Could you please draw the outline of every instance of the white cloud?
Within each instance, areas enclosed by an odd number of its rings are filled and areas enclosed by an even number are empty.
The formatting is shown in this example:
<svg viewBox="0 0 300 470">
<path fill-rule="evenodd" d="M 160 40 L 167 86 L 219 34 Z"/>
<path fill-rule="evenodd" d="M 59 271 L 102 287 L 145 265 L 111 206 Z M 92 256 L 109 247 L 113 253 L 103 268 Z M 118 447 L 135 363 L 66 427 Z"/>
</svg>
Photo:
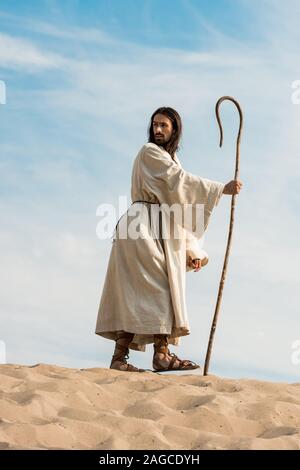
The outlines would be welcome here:
<svg viewBox="0 0 300 470">
<path fill-rule="evenodd" d="M 17 38 L 0 32 L 0 66 L 7 68 L 43 68 L 41 69 L 55 68 L 61 66 L 63 61 L 59 54 L 48 53 L 43 51 L 31 42 L 22 38 Z"/>
<path fill-rule="evenodd" d="M 6 13 L 7 12 L 0 12 L 0 18 L 4 18 L 6 22 L 19 29 L 29 31 L 32 33 L 38 33 L 45 36 L 61 39 L 84 42 L 92 42 L 100 45 L 113 45 L 116 41 L 114 37 L 98 29 L 93 28 L 67 27 L 61 28 L 56 25 L 30 18 Z"/>
</svg>

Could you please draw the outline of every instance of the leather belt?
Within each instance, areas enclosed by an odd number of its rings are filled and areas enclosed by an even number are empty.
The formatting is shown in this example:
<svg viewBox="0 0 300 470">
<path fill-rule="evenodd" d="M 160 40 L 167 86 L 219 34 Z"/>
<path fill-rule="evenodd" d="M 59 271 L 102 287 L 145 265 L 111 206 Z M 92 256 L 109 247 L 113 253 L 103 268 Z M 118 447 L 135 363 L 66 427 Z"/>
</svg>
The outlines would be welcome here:
<svg viewBox="0 0 300 470">
<path fill-rule="evenodd" d="M 135 200 L 137 201 L 133 201 L 132 204 L 137 203 L 135 202 L 140 202 L 152 204 L 159 204 L 160 206 L 160 203 L 153 202 L 142 200 Z"/>
</svg>

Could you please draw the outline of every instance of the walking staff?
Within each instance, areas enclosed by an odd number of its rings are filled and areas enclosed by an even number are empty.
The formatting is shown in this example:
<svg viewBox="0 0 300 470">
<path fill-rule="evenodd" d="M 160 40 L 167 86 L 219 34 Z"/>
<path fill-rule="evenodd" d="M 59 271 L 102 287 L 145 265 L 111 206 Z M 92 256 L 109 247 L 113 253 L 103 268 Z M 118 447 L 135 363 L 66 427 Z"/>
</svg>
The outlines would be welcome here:
<svg viewBox="0 0 300 470">
<path fill-rule="evenodd" d="M 231 201 L 231 208 L 229 232 L 227 241 L 227 245 L 223 267 L 221 277 L 216 305 L 210 333 L 207 351 L 205 361 L 204 371 L 203 375 L 208 375 L 208 372 L 211 355 L 214 336 L 216 329 L 217 323 L 225 280 L 229 255 L 230 251 L 234 221 L 235 201 L 236 194 L 233 194 Z M 216 116 L 220 131 L 220 142 L 219 146 L 221 147 L 223 143 L 223 131 L 219 113 L 219 107 L 223 101 L 228 100 L 234 103 L 238 110 L 240 118 L 239 128 L 236 145 L 236 162 L 234 180 L 237 180 L 239 175 L 240 141 L 243 123 L 243 116 L 241 108 L 238 102 L 233 98 L 229 96 L 223 96 L 218 101 L 215 108 Z"/>
</svg>

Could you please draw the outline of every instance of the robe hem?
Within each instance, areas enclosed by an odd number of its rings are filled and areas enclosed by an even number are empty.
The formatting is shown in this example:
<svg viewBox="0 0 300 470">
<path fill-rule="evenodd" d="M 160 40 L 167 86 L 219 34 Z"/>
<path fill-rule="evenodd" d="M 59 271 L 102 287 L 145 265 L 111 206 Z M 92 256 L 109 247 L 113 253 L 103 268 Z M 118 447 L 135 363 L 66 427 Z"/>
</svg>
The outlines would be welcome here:
<svg viewBox="0 0 300 470">
<path fill-rule="evenodd" d="M 128 348 L 133 350 L 145 352 L 147 343 L 148 344 L 154 343 L 153 334 L 166 334 L 169 336 L 168 341 L 171 345 L 178 346 L 180 342 L 180 337 L 190 335 L 190 330 L 186 327 L 179 327 L 173 328 L 171 333 L 165 328 L 160 328 L 157 330 L 153 331 L 153 327 L 151 328 L 152 332 L 146 333 L 144 328 L 143 333 L 141 333 L 134 331 L 129 331 L 134 333 L 134 337 Z M 94 333 L 105 338 L 115 341 L 116 337 L 116 331 L 121 330 L 128 331 L 128 328 L 120 327 L 113 330 L 99 331 L 96 330 Z M 129 330 L 133 330 L 132 328 Z"/>
</svg>

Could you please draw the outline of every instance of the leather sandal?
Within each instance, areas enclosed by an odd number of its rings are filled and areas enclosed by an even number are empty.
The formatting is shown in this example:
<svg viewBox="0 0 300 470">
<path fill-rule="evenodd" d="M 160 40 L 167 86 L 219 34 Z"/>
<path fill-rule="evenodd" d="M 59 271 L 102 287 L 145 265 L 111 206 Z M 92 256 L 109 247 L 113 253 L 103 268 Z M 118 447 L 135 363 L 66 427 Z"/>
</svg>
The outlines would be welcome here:
<svg viewBox="0 0 300 470">
<path fill-rule="evenodd" d="M 117 334 L 115 350 L 114 354 L 111 361 L 110 368 L 116 370 L 132 372 L 145 372 L 145 370 L 134 366 L 126 362 L 129 357 L 129 350 L 128 345 L 131 341 L 134 335 L 132 333 L 122 332 L 118 332 Z M 119 344 L 118 341 L 122 339 L 127 339 L 126 344 Z"/>
<path fill-rule="evenodd" d="M 154 372 L 168 371 L 173 370 L 173 371 L 178 370 L 191 370 L 199 368 L 201 366 L 190 360 L 182 360 L 178 358 L 178 356 L 170 352 L 168 346 L 167 338 L 163 337 L 157 342 L 153 344 L 154 348 L 153 365 Z M 171 356 L 169 364 L 165 367 L 160 366 L 163 359 L 158 358 L 157 354 L 163 354 L 166 356 Z"/>
</svg>

